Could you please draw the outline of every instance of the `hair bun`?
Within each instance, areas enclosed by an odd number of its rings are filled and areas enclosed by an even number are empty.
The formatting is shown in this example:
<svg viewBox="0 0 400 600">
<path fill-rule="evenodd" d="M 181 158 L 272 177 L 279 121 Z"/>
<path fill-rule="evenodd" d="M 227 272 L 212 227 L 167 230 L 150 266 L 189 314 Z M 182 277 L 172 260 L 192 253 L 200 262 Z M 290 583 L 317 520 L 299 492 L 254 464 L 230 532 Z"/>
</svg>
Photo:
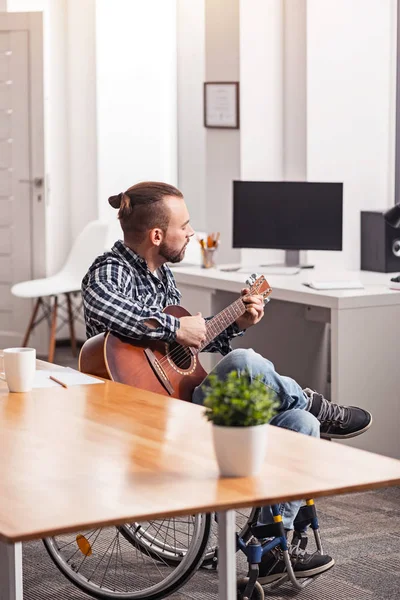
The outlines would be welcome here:
<svg viewBox="0 0 400 600">
<path fill-rule="evenodd" d="M 108 201 L 111 206 L 116 209 L 119 209 L 121 204 L 122 199 L 124 194 L 123 193 L 119 193 L 121 194 L 110 196 L 108 200 Z"/>
</svg>

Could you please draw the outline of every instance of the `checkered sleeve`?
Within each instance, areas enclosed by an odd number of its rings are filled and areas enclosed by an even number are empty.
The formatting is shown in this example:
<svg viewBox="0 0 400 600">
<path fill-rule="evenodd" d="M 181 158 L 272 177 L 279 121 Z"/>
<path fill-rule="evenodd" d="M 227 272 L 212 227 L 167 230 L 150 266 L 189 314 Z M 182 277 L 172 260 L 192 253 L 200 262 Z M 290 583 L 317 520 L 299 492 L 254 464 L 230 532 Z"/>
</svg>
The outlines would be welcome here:
<svg viewBox="0 0 400 600">
<path fill-rule="evenodd" d="M 127 267 L 117 261 L 108 260 L 92 268 L 84 282 L 82 292 L 86 323 L 90 323 L 97 330 L 109 330 L 121 335 L 140 340 L 146 339 L 174 341 L 180 324 L 179 319 L 163 312 L 159 306 L 146 304 L 140 301 L 140 290 L 137 297 L 132 297 L 126 292 L 132 285 L 132 275 Z M 147 326 L 145 321 L 154 320 L 160 324 L 154 328 Z"/>
</svg>

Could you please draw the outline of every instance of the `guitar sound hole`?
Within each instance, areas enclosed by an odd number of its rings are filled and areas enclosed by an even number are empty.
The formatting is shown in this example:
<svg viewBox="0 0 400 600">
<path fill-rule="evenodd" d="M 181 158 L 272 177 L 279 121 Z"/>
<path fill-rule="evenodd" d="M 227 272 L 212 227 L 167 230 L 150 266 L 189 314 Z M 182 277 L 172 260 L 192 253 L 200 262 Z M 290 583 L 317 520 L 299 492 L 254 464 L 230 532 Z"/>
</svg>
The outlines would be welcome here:
<svg viewBox="0 0 400 600">
<path fill-rule="evenodd" d="M 186 370 L 191 367 L 193 357 L 189 349 L 175 342 L 170 344 L 168 353 L 170 359 L 179 369 Z"/>
</svg>

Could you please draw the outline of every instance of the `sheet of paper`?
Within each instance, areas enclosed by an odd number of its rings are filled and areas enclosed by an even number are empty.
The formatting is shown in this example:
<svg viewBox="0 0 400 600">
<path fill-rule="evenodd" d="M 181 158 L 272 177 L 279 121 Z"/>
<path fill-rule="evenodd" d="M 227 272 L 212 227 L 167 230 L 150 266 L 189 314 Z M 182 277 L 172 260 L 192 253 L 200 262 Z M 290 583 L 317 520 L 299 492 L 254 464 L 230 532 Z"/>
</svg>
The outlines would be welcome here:
<svg viewBox="0 0 400 600">
<path fill-rule="evenodd" d="M 69 367 L 67 367 L 61 372 L 54 373 L 54 376 L 68 386 L 77 385 L 96 384 L 100 384 L 104 383 L 104 381 L 91 376 L 87 375 Z"/>
<path fill-rule="evenodd" d="M 33 388 L 41 388 L 60 387 L 60 385 L 48 378 L 52 374 L 57 378 L 60 372 L 61 371 L 45 370 L 36 370 Z"/>
<path fill-rule="evenodd" d="M 67 386 L 93 384 L 99 384 L 104 383 L 104 381 L 79 372 L 77 370 L 70 368 L 61 368 L 63 369 L 51 370 L 36 370 L 35 377 L 33 387 L 36 388 L 62 387 L 57 383 L 50 379 L 50 375 L 52 375 Z"/>
</svg>

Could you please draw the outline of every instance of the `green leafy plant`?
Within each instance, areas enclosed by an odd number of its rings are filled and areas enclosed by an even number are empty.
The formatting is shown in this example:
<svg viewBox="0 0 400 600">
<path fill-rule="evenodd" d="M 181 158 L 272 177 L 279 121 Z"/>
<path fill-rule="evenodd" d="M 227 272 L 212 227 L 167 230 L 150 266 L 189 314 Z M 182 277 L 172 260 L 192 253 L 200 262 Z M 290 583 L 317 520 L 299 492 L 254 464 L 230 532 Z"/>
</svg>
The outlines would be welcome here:
<svg viewBox="0 0 400 600">
<path fill-rule="evenodd" d="M 279 404 L 277 400 L 277 394 L 263 383 L 260 375 L 251 379 L 250 372 L 246 371 L 231 371 L 225 380 L 220 379 L 215 375 L 210 375 L 208 384 L 205 391 L 206 393 L 204 402 L 206 418 L 214 424 L 220 426 L 239 427 L 254 426 L 267 423 L 276 415 Z"/>
</svg>

